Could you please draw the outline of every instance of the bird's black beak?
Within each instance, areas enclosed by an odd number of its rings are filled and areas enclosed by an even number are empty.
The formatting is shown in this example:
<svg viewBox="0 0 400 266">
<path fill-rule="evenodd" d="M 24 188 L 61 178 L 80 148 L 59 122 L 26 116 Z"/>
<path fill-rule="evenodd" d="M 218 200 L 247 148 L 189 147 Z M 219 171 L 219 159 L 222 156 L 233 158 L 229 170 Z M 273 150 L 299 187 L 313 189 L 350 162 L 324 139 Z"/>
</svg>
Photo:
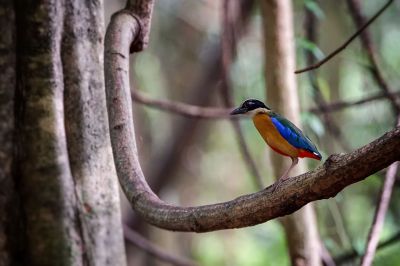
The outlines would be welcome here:
<svg viewBox="0 0 400 266">
<path fill-rule="evenodd" d="M 235 109 L 229 114 L 232 115 L 243 114 L 247 112 L 247 109 L 242 107 L 240 107 Z"/>
</svg>

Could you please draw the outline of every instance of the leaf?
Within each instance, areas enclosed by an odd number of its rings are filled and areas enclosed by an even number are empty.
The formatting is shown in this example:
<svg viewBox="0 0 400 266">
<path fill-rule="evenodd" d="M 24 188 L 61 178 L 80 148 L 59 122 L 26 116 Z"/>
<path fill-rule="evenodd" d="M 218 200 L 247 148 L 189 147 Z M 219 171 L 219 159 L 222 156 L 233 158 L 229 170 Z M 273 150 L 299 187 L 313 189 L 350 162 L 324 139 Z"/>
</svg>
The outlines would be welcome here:
<svg viewBox="0 0 400 266">
<path fill-rule="evenodd" d="M 301 117 L 304 124 L 308 125 L 313 132 L 314 133 L 319 137 L 323 136 L 325 133 L 325 129 L 323 124 L 319 117 L 311 113 L 303 113 Z"/>
<path fill-rule="evenodd" d="M 303 49 L 307 51 L 310 51 L 318 60 L 322 60 L 324 58 L 324 54 L 319 48 L 316 44 L 306 39 L 302 38 L 298 38 L 297 41 L 298 46 Z"/>
<path fill-rule="evenodd" d="M 312 12 L 318 19 L 323 19 L 325 18 L 325 14 L 318 4 L 315 1 L 311 0 L 305 0 L 304 4 L 306 8 Z"/>
</svg>

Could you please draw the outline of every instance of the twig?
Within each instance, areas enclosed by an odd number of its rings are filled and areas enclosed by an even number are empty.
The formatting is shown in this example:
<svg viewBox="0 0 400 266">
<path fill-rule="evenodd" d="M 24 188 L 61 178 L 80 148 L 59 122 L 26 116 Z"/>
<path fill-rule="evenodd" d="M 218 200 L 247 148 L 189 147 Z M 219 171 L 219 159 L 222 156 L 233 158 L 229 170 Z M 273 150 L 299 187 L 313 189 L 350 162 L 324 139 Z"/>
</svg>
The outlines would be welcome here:
<svg viewBox="0 0 400 266">
<path fill-rule="evenodd" d="M 320 253 L 321 259 L 324 265 L 327 266 L 336 266 L 335 262 L 325 245 L 321 240 L 320 243 Z"/>
<path fill-rule="evenodd" d="M 362 45 L 366 51 L 371 65 L 368 69 L 369 69 L 375 81 L 385 94 L 385 95 L 391 102 L 393 108 L 397 117 L 400 113 L 400 104 L 391 92 L 393 91 L 383 77 L 382 73 L 380 70 L 378 62 L 377 57 L 374 50 L 369 31 L 366 30 L 361 33 L 360 37 Z M 358 0 L 347 0 L 347 2 L 350 12 L 352 15 L 353 20 L 357 27 L 359 27 L 365 23 L 366 19 L 362 13 L 361 10 L 360 4 Z"/>
<path fill-rule="evenodd" d="M 318 68 L 325 63 L 335 56 L 343 50 L 357 37 L 373 22 L 385 11 L 385 9 L 389 7 L 390 5 L 394 0 L 389 0 L 371 19 L 360 28 L 343 44 L 338 48 L 335 50 L 322 60 L 317 63 L 302 69 L 297 70 L 296 69 L 295 74 L 297 74 L 309 71 Z"/>
<path fill-rule="evenodd" d="M 233 108 L 213 107 L 205 107 L 196 105 L 188 104 L 182 102 L 159 99 L 155 99 L 137 90 L 132 90 L 132 100 L 148 107 L 190 118 L 209 119 L 235 119 L 235 117 L 230 116 L 229 113 Z M 316 107 L 312 107 L 306 111 L 317 114 L 329 112 L 335 112 L 347 108 L 365 104 L 377 100 L 381 100 L 386 98 L 385 93 L 377 93 L 377 94 L 369 96 L 359 100 L 349 101 L 340 101 L 328 103 L 322 108 Z M 398 92 L 394 92 L 391 94 L 395 97 L 400 97 L 400 91 Z"/>
<path fill-rule="evenodd" d="M 130 228 L 126 225 L 123 226 L 125 239 L 131 243 L 145 252 L 165 262 L 178 266 L 194 266 L 199 265 L 196 263 L 188 259 L 169 254 L 169 253 L 163 250 L 145 238 Z"/>
<path fill-rule="evenodd" d="M 363 99 L 352 101 L 340 101 L 328 103 L 323 109 L 317 108 L 319 107 L 310 108 L 308 111 L 316 114 L 321 113 L 328 112 L 332 112 L 339 111 L 345 108 L 352 107 L 356 107 L 354 106 L 360 105 L 371 102 L 371 101 L 380 100 L 387 98 L 385 93 L 381 92 L 371 96 L 363 98 Z M 400 91 L 396 92 L 390 93 L 396 98 L 400 96 Z"/>
<path fill-rule="evenodd" d="M 137 90 L 132 90 L 132 99 L 136 102 L 143 104 L 150 107 L 169 112 L 192 118 L 211 119 L 232 119 L 233 116 L 230 116 L 229 113 L 233 108 L 205 107 L 194 105 L 188 104 L 180 102 L 164 100 L 157 99 L 153 99 Z"/>
<path fill-rule="evenodd" d="M 148 107 L 158 109 L 162 111 L 168 112 L 190 118 L 209 119 L 235 119 L 235 117 L 230 116 L 229 113 L 233 108 L 213 107 L 206 107 L 188 104 L 176 101 L 172 101 L 161 99 L 155 99 L 137 90 L 132 90 L 132 99 L 136 102 L 147 106 Z M 349 101 L 340 101 L 328 103 L 323 108 L 315 107 L 308 109 L 308 111 L 317 114 L 328 112 L 335 112 L 347 108 L 368 103 L 372 101 L 386 99 L 386 93 L 377 93 L 377 94 L 369 96 L 359 100 Z M 395 97 L 400 97 L 400 91 L 391 93 Z"/>
<path fill-rule="evenodd" d="M 368 237 L 365 253 L 361 260 L 361 266 L 367 266 L 371 265 L 374 257 L 380 234 L 388 207 L 396 177 L 398 166 L 398 162 L 394 162 L 388 169 L 385 176 L 385 180 L 379 200 L 379 203 L 375 213 L 373 221 Z M 361 34 L 361 41 L 364 48 L 367 52 L 368 57 L 371 64 L 370 70 L 373 77 L 384 93 L 386 97 L 390 100 L 397 119 L 397 126 L 400 122 L 400 104 L 395 97 L 391 94 L 391 90 L 384 78 L 379 68 L 369 32 L 366 31 Z M 365 22 L 365 18 L 361 12 L 360 3 L 356 0 L 348 0 L 347 2 L 354 21 L 357 27 Z M 389 1 L 386 6 L 388 6 L 392 1 Z"/>
<path fill-rule="evenodd" d="M 273 191 L 271 186 L 259 192 L 242 196 L 231 201 L 209 205 L 193 207 L 184 207 L 176 206 L 166 203 L 157 197 L 150 189 L 142 172 L 137 151 L 132 114 L 129 78 L 129 48 L 132 42 L 137 36 L 139 28 L 136 20 L 126 13 L 119 13 L 111 18 L 105 39 L 105 69 L 107 105 L 109 115 L 110 133 L 116 169 L 120 183 L 133 209 L 147 221 L 154 225 L 168 230 L 201 232 L 249 226 L 261 223 L 277 217 L 292 213 L 312 201 L 334 196 L 346 186 L 362 180 L 370 175 L 400 159 L 400 127 L 397 127 L 376 140 L 350 153 L 330 156 L 323 165 L 312 171 L 283 181 L 279 187 Z"/>
<path fill-rule="evenodd" d="M 361 261 L 362 266 L 371 266 L 379 239 L 380 232 L 383 226 L 384 221 L 390 200 L 393 187 L 395 180 L 396 173 L 398 168 L 398 162 L 396 162 L 390 165 L 386 174 L 385 180 L 379 200 L 379 203 L 375 213 L 372 225 L 369 233 L 368 238 L 366 249 Z"/>
<path fill-rule="evenodd" d="M 225 0 L 223 1 L 222 28 L 221 42 L 222 52 L 222 65 L 221 78 L 222 82 L 221 86 L 224 104 L 227 106 L 233 106 L 233 92 L 229 77 L 228 71 L 232 61 L 232 56 L 236 54 L 236 38 L 234 21 L 236 21 L 235 16 L 239 17 L 240 8 L 235 1 Z M 262 179 L 257 167 L 251 155 L 242 131 L 240 125 L 237 120 L 232 120 L 232 125 L 236 134 L 239 148 L 253 179 L 255 184 L 258 189 L 263 189 L 263 184 Z"/>
<path fill-rule="evenodd" d="M 350 261 L 360 257 L 360 254 L 355 250 L 353 250 L 349 252 L 334 258 L 334 260 L 337 265 L 341 265 L 346 264 Z M 399 240 L 400 242 L 400 232 L 399 232 L 394 235 L 386 240 L 382 242 L 377 246 L 377 250 L 380 250 L 394 244 L 398 243 Z"/>
</svg>

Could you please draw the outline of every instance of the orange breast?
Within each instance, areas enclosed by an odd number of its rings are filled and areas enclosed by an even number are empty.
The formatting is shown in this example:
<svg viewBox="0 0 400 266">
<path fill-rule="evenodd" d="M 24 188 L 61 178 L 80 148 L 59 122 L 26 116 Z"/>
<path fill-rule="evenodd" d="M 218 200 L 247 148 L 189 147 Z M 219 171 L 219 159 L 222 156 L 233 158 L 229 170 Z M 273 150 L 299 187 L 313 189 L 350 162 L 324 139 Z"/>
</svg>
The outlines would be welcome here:
<svg viewBox="0 0 400 266">
<path fill-rule="evenodd" d="M 259 132 L 262 137 L 271 148 L 275 151 L 283 155 L 293 157 L 299 157 L 299 150 L 293 146 L 281 136 L 279 132 L 275 127 L 272 122 L 270 118 L 267 114 L 256 114 L 253 118 L 253 122 L 255 126 Z"/>
</svg>

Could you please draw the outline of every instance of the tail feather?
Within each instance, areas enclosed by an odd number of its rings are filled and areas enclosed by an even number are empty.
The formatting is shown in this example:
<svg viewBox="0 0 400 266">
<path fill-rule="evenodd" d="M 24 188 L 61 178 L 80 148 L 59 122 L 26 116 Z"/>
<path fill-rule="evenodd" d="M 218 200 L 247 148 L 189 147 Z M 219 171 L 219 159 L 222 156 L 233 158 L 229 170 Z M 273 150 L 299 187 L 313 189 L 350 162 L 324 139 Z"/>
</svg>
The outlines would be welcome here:
<svg viewBox="0 0 400 266">
<path fill-rule="evenodd" d="M 318 152 L 313 152 L 301 149 L 299 153 L 299 157 L 302 158 L 306 157 L 308 158 L 317 159 L 315 160 L 320 160 L 322 159 L 322 155 Z"/>
</svg>

